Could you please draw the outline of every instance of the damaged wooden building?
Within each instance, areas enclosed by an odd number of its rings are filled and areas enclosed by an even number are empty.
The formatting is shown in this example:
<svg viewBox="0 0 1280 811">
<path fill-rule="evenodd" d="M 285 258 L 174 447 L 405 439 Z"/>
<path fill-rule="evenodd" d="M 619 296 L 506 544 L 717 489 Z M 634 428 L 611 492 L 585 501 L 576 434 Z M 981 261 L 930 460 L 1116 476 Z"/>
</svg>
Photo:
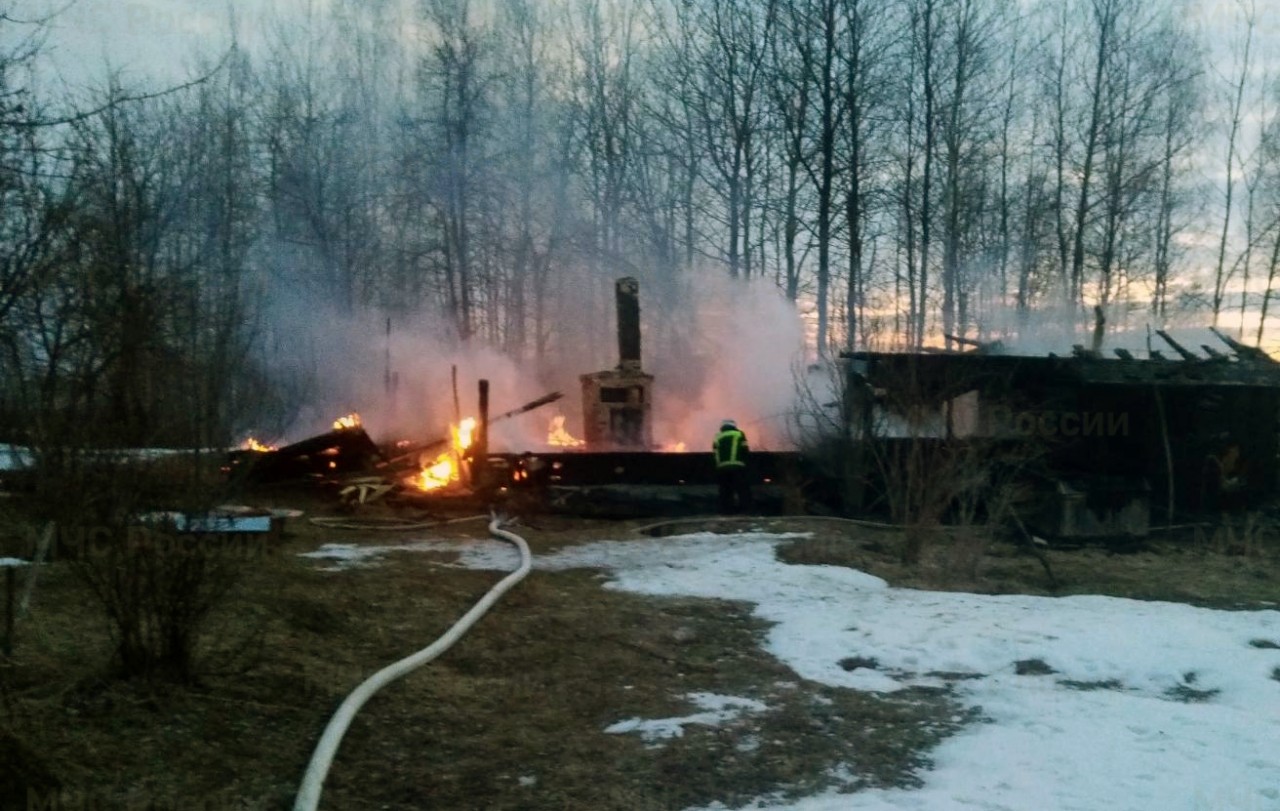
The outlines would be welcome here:
<svg viewBox="0 0 1280 811">
<path fill-rule="evenodd" d="M 1114 349 L 1106 353 L 1077 345 L 1070 354 L 1033 356 L 1009 354 L 998 344 L 975 344 L 965 351 L 847 352 L 846 410 L 860 506 L 873 509 L 889 497 L 897 467 L 922 457 L 920 449 L 971 449 L 970 468 L 989 458 L 994 466 L 1015 466 L 1024 497 L 1019 509 L 1027 524 L 1048 537 L 1144 536 L 1151 525 L 1230 511 L 1256 509 L 1275 501 L 1280 479 L 1280 362 L 1213 329 L 1212 338 L 1193 349 L 1164 331 L 1153 332 L 1143 352 Z"/>
</svg>

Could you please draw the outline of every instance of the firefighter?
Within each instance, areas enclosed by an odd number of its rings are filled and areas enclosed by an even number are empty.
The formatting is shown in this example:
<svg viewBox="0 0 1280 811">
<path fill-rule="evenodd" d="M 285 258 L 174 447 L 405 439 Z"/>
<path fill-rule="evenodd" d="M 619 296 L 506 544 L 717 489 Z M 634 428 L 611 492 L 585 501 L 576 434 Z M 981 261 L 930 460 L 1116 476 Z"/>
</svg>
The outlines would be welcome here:
<svg viewBox="0 0 1280 811">
<path fill-rule="evenodd" d="M 719 494 L 719 511 L 723 514 L 747 512 L 751 505 L 751 492 L 747 473 L 748 443 L 745 433 L 738 428 L 733 419 L 725 419 L 712 444 Z"/>
</svg>

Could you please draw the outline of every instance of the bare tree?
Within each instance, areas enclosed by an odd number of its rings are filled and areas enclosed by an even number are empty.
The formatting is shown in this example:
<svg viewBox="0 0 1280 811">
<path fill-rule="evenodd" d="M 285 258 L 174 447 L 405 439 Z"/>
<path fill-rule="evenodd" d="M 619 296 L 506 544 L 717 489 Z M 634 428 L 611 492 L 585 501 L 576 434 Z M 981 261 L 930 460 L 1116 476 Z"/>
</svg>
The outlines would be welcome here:
<svg viewBox="0 0 1280 811">
<path fill-rule="evenodd" d="M 512 202 L 515 215 L 510 225 L 499 225 L 498 232 L 506 235 L 512 247 L 506 252 L 509 267 L 504 286 L 504 327 L 501 344 L 513 356 L 524 352 L 529 342 L 530 303 L 541 299 L 551 246 L 548 217 L 538 215 L 548 202 L 546 147 L 548 115 L 543 112 L 553 103 L 547 94 L 548 32 L 544 13 L 527 0 L 519 0 L 503 6 L 500 17 L 502 47 L 498 48 L 501 108 L 499 115 L 502 162 L 507 183 L 502 196 Z"/>
<path fill-rule="evenodd" d="M 788 300 L 796 302 L 800 289 L 800 256 L 803 249 L 798 244 L 802 222 L 800 205 L 804 175 L 803 168 L 807 162 L 809 120 L 811 113 L 812 84 L 809 79 L 813 72 L 814 52 L 813 42 L 807 34 L 803 4 L 774 1 L 768 11 L 775 18 L 773 35 L 769 40 L 769 74 L 765 83 L 775 121 L 784 181 L 781 205 L 781 266 L 784 270 L 782 285 Z"/>
<path fill-rule="evenodd" d="M 1258 185 L 1262 220 L 1272 224 L 1265 256 L 1266 283 L 1260 305 L 1259 321 L 1255 339 L 1257 345 L 1261 346 L 1264 336 L 1271 302 L 1275 296 L 1275 287 L 1280 271 L 1280 116 L 1274 113 L 1265 119 L 1259 137 L 1257 166 L 1259 176 Z M 1275 112 L 1280 101 L 1280 84 L 1273 83 L 1266 89 L 1271 98 L 1268 108 Z"/>
<path fill-rule="evenodd" d="M 426 147 L 434 169 L 432 197 L 443 239 L 442 257 L 448 310 L 463 342 L 470 338 L 476 327 L 472 232 L 474 225 L 478 178 L 484 160 L 482 139 L 488 136 L 483 118 L 487 109 L 490 79 L 485 62 L 489 55 L 488 32 L 473 20 L 469 0 L 428 0 L 424 5 L 426 20 L 432 27 L 429 53 L 421 68 L 422 91 L 429 99 L 428 115 L 435 127 Z"/>
<path fill-rule="evenodd" d="M 1154 230 L 1153 268 L 1151 312 L 1163 319 L 1168 313 L 1169 285 L 1177 252 L 1174 238 L 1185 228 L 1186 192 L 1181 187 L 1188 155 L 1197 143 L 1196 112 L 1200 99 L 1198 54 L 1193 51 L 1189 54 L 1184 37 L 1180 45 L 1169 50 L 1164 57 L 1176 64 L 1167 69 L 1171 79 L 1165 89 L 1162 102 L 1157 214 Z"/>
<path fill-rule="evenodd" d="M 858 342 L 867 300 L 868 250 L 868 231 L 877 184 L 875 176 L 879 164 L 876 139 L 880 129 L 877 121 L 885 117 L 886 99 L 882 89 L 885 83 L 883 65 L 890 63 L 890 39 L 887 32 L 890 19 L 882 7 L 864 0 L 846 0 L 843 6 L 844 28 L 842 101 L 847 119 L 845 149 L 847 156 L 846 180 L 844 194 L 844 214 L 848 248 L 848 273 L 846 299 L 845 347 L 852 351 Z"/>
<path fill-rule="evenodd" d="M 1072 241 L 1070 275 L 1068 281 L 1069 298 L 1074 303 L 1082 300 L 1084 288 L 1086 245 L 1086 228 L 1094 202 L 1092 195 L 1099 141 L 1103 135 L 1104 119 L 1105 84 L 1118 47 L 1118 31 L 1123 5 L 1128 0 L 1090 0 L 1088 33 L 1089 37 L 1091 76 L 1086 87 L 1088 112 L 1086 116 L 1076 202 L 1073 210 Z"/>
<path fill-rule="evenodd" d="M 908 21 L 905 29 L 908 33 L 906 63 L 900 95 L 905 108 L 901 115 L 901 149 L 902 175 L 900 179 L 901 227 L 909 300 L 907 323 L 909 343 L 916 347 L 922 346 L 926 337 L 933 256 L 936 194 L 935 177 L 939 123 L 939 96 L 944 78 L 939 73 L 939 56 L 942 46 L 942 7 L 946 0 L 911 0 L 907 6 Z"/>
<path fill-rule="evenodd" d="M 1128 0 L 1092 0 L 1073 7 L 1062 6 L 1049 25 L 1053 48 L 1044 61 L 1045 90 L 1052 147 L 1050 158 L 1054 185 L 1054 216 L 1060 282 L 1067 301 L 1078 306 L 1087 297 L 1102 303 L 1129 295 L 1130 286 L 1138 281 L 1158 299 L 1165 298 L 1173 256 L 1171 240 L 1181 225 L 1177 220 L 1178 187 L 1188 167 L 1183 159 L 1194 140 L 1191 111 L 1198 54 L 1196 46 L 1173 12 Z"/>
<path fill-rule="evenodd" d="M 378 147 L 378 108 L 370 87 L 379 84 L 375 58 L 353 40 L 354 32 L 343 39 L 334 30 L 340 23 L 320 16 L 313 8 L 301 25 L 278 25 L 259 81 L 264 102 L 255 116 L 259 123 L 258 139 L 264 144 L 268 199 L 277 257 L 276 276 L 329 302 L 340 311 L 352 313 L 379 292 L 378 270 L 384 265 L 382 191 L 387 171 Z M 351 7 L 339 3 L 338 11 L 347 13 Z M 358 26 L 349 22 L 344 28 L 358 30 Z"/>
<path fill-rule="evenodd" d="M 232 580 L 232 569 L 195 554 L 180 559 L 138 547 L 130 529 L 143 509 L 208 509 L 221 495 L 200 459 L 202 449 L 224 446 L 264 404 L 263 393 L 272 385 L 253 355 L 253 316 L 249 286 L 250 247 L 257 237 L 259 187 L 253 174 L 249 75 L 244 61 L 233 60 L 205 82 L 164 98 L 136 101 L 115 82 L 89 115 L 76 115 L 57 136 L 58 173 L 41 173 L 38 181 L 60 210 L 61 229 L 48 242 L 48 261 L 14 299 L 6 323 L 4 376 L 22 397 L 23 409 L 17 416 L 37 460 L 33 514 L 73 527 L 110 528 L 95 558 L 76 565 L 104 609 L 123 674 L 191 678 L 203 623 Z M 118 448 L 158 446 L 189 449 L 186 456 L 157 475 L 124 457 Z"/>
<path fill-rule="evenodd" d="M 6 16 L 0 19 L 0 35 L 9 46 L 0 55 L 0 413 L 13 431 L 19 423 L 15 416 L 20 407 L 17 380 L 27 351 L 20 324 L 23 306 L 38 291 L 42 277 L 51 273 L 67 227 L 67 199 L 43 179 L 53 173 L 54 155 L 50 151 L 48 128 L 37 126 L 42 117 L 39 102 L 24 79 L 38 56 L 45 26 L 17 24 Z"/>
<path fill-rule="evenodd" d="M 807 26 L 814 41 L 811 80 L 814 101 L 812 146 L 804 166 L 816 196 L 815 228 L 817 258 L 816 274 L 817 350 L 823 357 L 830 349 L 830 294 L 832 279 L 832 246 L 838 175 L 844 163 L 837 154 L 840 146 L 840 134 L 846 122 L 845 97 L 842 88 L 845 77 L 840 70 L 843 19 L 840 0 L 816 0 L 807 7 Z"/>
<path fill-rule="evenodd" d="M 629 4 L 607 8 L 598 0 L 582 4 L 579 14 L 580 31 L 573 32 L 574 61 L 579 72 L 575 79 L 574 115 L 581 128 L 579 138 L 593 214 L 593 239 L 597 253 L 616 256 L 621 254 L 623 245 L 623 216 L 634 148 L 634 129 L 641 89 L 633 71 L 637 47 L 635 40 L 638 22 L 636 9 Z"/>
<path fill-rule="evenodd" d="M 943 174 L 942 205 L 943 213 L 942 236 L 943 326 L 944 336 L 963 335 L 968 327 L 968 297 L 966 280 L 962 276 L 962 246 L 973 237 L 968 231 L 978 224 L 971 210 L 984 205 L 984 192 L 974 190 L 984 182 L 979 178 L 986 170 L 988 155 L 983 148 L 990 135 L 984 128 L 992 110 L 995 86 L 988 74 L 993 64 L 991 53 L 996 24 L 993 11 L 978 0 L 961 0 L 947 10 L 945 67 L 949 80 L 943 90 L 944 113 L 939 123 Z"/>
<path fill-rule="evenodd" d="M 715 174 L 714 192 L 723 199 L 725 225 L 725 258 L 731 278 L 752 277 L 752 229 L 760 146 L 761 113 L 764 103 L 762 81 L 766 64 L 766 50 L 775 18 L 770 9 L 756 0 L 746 3 L 711 0 L 692 16 L 698 32 L 693 43 L 693 69 L 698 72 L 693 101 L 701 131 L 701 148 Z"/>
<path fill-rule="evenodd" d="M 1234 201 L 1237 140 L 1244 113 L 1243 105 L 1252 63 L 1251 52 L 1256 25 L 1256 8 L 1251 0 L 1238 0 L 1240 19 L 1244 29 L 1242 36 L 1243 41 L 1239 50 L 1238 73 L 1230 84 L 1231 99 L 1229 109 L 1229 121 L 1225 169 L 1226 173 L 1224 191 L 1223 220 L 1215 269 L 1212 305 L 1213 325 L 1217 325 L 1225 294 L 1231 275 L 1226 265 L 1226 259 Z"/>
</svg>

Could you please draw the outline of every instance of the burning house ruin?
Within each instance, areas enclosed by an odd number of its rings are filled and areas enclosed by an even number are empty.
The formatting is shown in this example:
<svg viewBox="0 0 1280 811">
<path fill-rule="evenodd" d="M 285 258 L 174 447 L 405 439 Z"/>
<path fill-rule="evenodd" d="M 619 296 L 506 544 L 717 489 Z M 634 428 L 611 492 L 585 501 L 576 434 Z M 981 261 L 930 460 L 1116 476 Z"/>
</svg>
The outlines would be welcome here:
<svg viewBox="0 0 1280 811">
<path fill-rule="evenodd" d="M 641 515 L 703 514 L 715 508 L 715 468 L 710 452 L 687 452 L 681 442 L 662 446 L 654 440 L 655 379 L 642 366 L 639 283 L 628 276 L 615 281 L 618 362 L 615 368 L 579 375 L 582 388 L 583 437 L 575 438 L 565 430 L 563 413 L 552 416 L 545 441 L 525 446 L 490 448 L 489 426 L 519 416 L 559 401 L 564 395 L 555 391 L 514 409 L 491 416 L 488 406 L 488 379 L 479 379 L 478 414 L 464 418 L 460 407 L 456 366 L 452 375 L 454 416 L 448 434 L 423 441 L 398 440 L 393 444 L 375 445 L 354 416 L 335 422 L 332 431 L 277 449 L 254 442 L 231 455 L 226 470 L 248 482 L 269 484 L 303 482 L 329 487 L 339 494 L 356 492 L 363 505 L 365 485 L 385 494 L 386 501 L 431 508 L 483 503 L 488 499 L 520 496 L 521 503 L 581 514 L 615 517 Z M 759 510 L 780 511 L 784 505 L 779 481 L 798 481 L 796 453 L 752 450 L 749 469 Z"/>
<path fill-rule="evenodd" d="M 858 352 L 846 354 L 851 435 L 855 446 L 878 442 L 878 448 L 924 443 L 980 444 L 993 450 L 1015 446 L 1032 450 L 1018 456 L 1023 480 L 1036 495 L 1025 517 L 1042 534 L 1061 537 L 1145 535 L 1151 522 L 1256 507 L 1275 498 L 1280 480 L 1280 365 L 1264 352 L 1215 331 L 1217 346 L 1206 342 L 1193 351 L 1163 331 L 1157 331 L 1160 347 L 1149 346 L 1145 359 L 1121 348 L 1110 355 L 1077 345 L 1070 356 L 1020 356 L 1004 353 L 997 345 L 980 345 L 968 351 L 907 353 Z"/>
</svg>

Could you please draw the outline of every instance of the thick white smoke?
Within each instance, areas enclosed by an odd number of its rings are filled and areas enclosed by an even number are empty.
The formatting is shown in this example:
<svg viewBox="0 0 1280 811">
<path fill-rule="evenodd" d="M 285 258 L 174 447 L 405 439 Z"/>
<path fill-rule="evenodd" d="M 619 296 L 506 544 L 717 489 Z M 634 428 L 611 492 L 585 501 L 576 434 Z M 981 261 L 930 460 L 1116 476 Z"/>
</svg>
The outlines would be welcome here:
<svg viewBox="0 0 1280 811">
<path fill-rule="evenodd" d="M 329 297 L 284 287 L 271 296 L 266 334 L 270 363 L 282 378 L 303 383 L 296 387 L 298 413 L 282 439 L 293 440 L 327 429 L 335 418 L 355 410 L 375 440 L 444 438 L 455 417 L 451 373 L 456 366 L 461 416 L 478 414 L 478 380 L 489 380 L 491 417 L 557 390 L 565 394 L 561 401 L 491 426 L 490 448 L 501 451 L 544 450 L 550 418 L 563 413 L 568 431 L 581 437 L 582 409 L 579 375 L 601 370 L 589 367 L 601 353 L 565 348 L 536 370 L 476 341 L 471 347 L 458 343 L 439 313 L 392 316 L 388 335 L 387 314 L 370 308 L 347 313 L 332 305 Z M 747 432 L 754 448 L 779 450 L 792 447 L 787 426 L 796 398 L 792 372 L 804 352 L 803 326 L 795 308 L 767 281 L 735 282 L 714 273 L 700 273 L 681 285 L 679 294 L 665 297 L 642 281 L 640 291 L 644 370 L 654 375 L 654 439 L 661 447 L 683 442 L 688 451 L 705 450 L 723 418 L 733 418 Z M 614 301 L 610 291 L 598 301 L 600 334 L 594 348 L 609 347 L 607 369 L 617 362 Z"/>
<path fill-rule="evenodd" d="M 658 343 L 655 356 L 646 360 L 646 368 L 655 375 L 655 440 L 661 443 L 684 442 L 690 450 L 707 450 L 721 420 L 732 417 L 746 433 L 753 448 L 775 450 L 790 449 L 789 419 L 796 404 L 796 387 L 791 373 L 805 353 L 804 326 L 796 309 L 767 279 L 748 282 L 735 281 L 718 274 L 703 274 L 690 284 L 681 310 L 689 320 L 686 352 L 671 352 Z M 642 288 L 642 321 L 644 316 L 644 292 Z"/>
</svg>

